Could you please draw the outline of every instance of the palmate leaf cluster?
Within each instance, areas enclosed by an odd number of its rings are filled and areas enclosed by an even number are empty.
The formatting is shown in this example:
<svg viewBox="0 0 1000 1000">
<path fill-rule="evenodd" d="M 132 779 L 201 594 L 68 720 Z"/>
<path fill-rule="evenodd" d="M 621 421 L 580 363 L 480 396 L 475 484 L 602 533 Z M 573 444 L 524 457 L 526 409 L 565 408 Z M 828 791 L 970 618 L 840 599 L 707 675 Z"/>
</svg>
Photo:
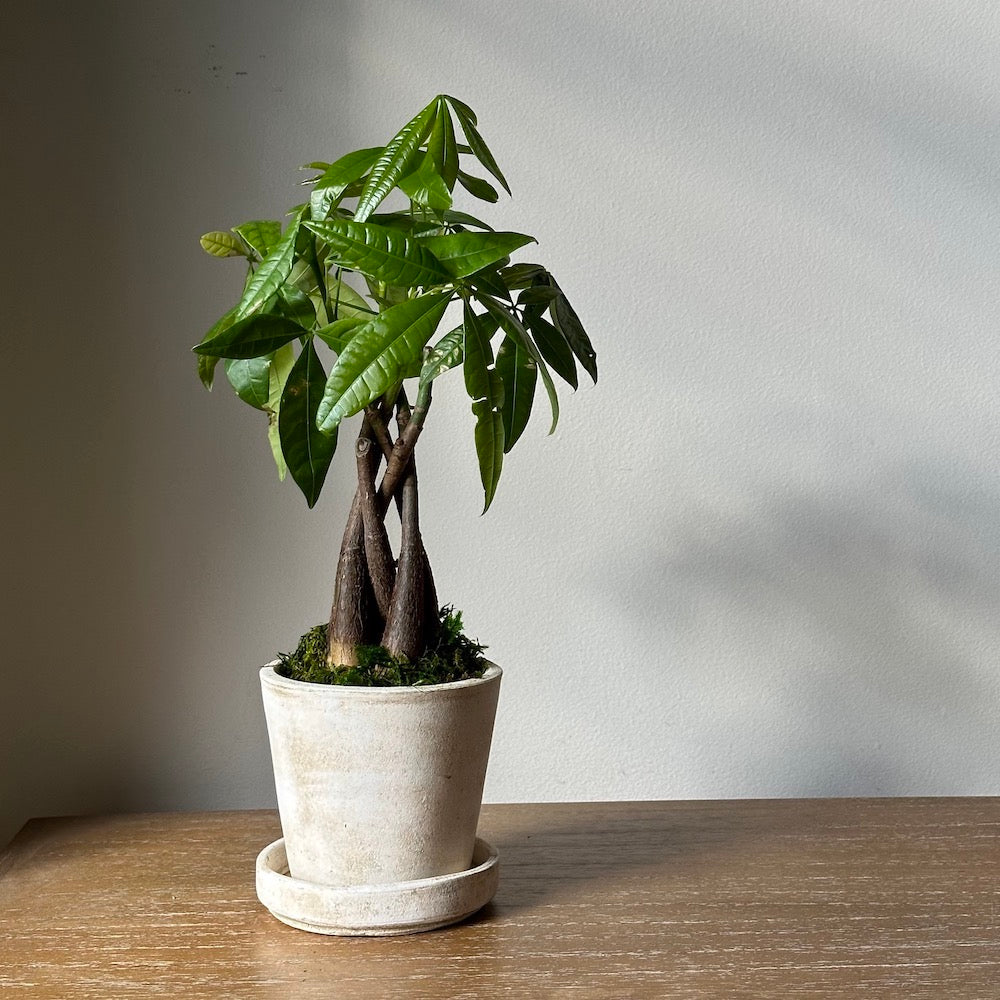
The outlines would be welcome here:
<svg viewBox="0 0 1000 1000">
<path fill-rule="evenodd" d="M 538 263 L 512 263 L 509 256 L 535 240 L 529 235 L 500 231 L 452 206 L 457 187 L 483 202 L 498 201 L 497 184 L 509 193 L 508 183 L 480 134 L 474 111 L 451 96 L 438 96 L 384 146 L 357 150 L 329 163 L 312 163 L 308 200 L 290 211 L 287 222 L 257 220 L 202 236 L 202 247 L 212 256 L 245 258 L 248 267 L 242 296 L 195 348 L 201 380 L 211 389 L 219 361 L 239 398 L 267 414 L 272 451 L 282 478 L 288 471 L 312 507 L 319 497 L 336 446 L 339 423 L 384 398 L 392 399 L 406 379 L 418 380 L 420 390 L 451 369 L 461 367 L 474 418 L 475 442 L 487 508 L 495 493 L 504 458 L 522 434 L 531 413 L 539 380 L 548 398 L 553 431 L 560 414 L 553 373 L 576 389 L 579 365 L 596 382 L 596 354 L 574 310 L 551 274 Z M 450 303 L 461 302 L 462 324 L 434 339 Z M 394 190 L 405 207 L 389 210 L 383 204 Z"/>
</svg>

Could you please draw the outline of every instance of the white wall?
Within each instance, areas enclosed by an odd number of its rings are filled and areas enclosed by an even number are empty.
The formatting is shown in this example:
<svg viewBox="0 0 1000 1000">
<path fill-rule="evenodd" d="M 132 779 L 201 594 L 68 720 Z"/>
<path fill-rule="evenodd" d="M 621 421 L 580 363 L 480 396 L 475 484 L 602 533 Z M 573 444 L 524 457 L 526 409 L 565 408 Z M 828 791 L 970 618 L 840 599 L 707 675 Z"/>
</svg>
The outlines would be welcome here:
<svg viewBox="0 0 1000 1000">
<path fill-rule="evenodd" d="M 1000 13 L 987 2 L 860 3 L 550 2 L 158 2 L 37 5 L 15 0 L 0 14 L 5 110 L 4 198 L 5 638 L 10 654 L 0 690 L 0 835 L 31 815 L 58 812 L 270 806 L 273 799 L 254 668 L 325 615 L 351 471 L 341 455 L 322 503 L 309 513 L 292 484 L 276 482 L 258 418 L 223 390 L 202 391 L 188 349 L 235 295 L 236 268 L 201 255 L 198 234 L 281 211 L 296 198 L 297 165 L 382 141 L 440 90 L 470 102 L 515 191 L 491 213 L 498 227 L 529 230 L 591 331 L 600 356 L 601 382 L 564 398 L 562 426 L 550 440 L 539 415 L 509 459 L 494 508 L 482 519 L 469 413 L 459 384 L 440 389 L 421 449 L 424 528 L 443 598 L 455 602 L 507 672 L 487 796 L 492 800 L 999 793 L 1000 494 L 996 330 L 1000 307 Z"/>
</svg>

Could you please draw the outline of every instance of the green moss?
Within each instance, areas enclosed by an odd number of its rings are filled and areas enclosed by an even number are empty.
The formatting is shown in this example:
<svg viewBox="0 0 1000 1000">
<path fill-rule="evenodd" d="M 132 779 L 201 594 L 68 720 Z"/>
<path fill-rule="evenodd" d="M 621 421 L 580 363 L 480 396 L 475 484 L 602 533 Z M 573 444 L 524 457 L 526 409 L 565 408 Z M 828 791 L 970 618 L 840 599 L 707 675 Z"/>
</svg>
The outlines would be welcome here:
<svg viewBox="0 0 1000 1000">
<path fill-rule="evenodd" d="M 282 676 L 313 683 L 365 686 L 413 686 L 446 683 L 481 677 L 486 670 L 486 662 L 482 654 L 485 648 L 463 634 L 461 613 L 450 607 L 441 608 L 436 643 L 415 662 L 395 657 L 382 646 L 362 646 L 358 648 L 359 662 L 357 666 L 329 667 L 326 662 L 327 644 L 327 624 L 317 625 L 302 636 L 295 651 L 289 654 L 278 653 L 280 663 L 276 670 Z"/>
</svg>

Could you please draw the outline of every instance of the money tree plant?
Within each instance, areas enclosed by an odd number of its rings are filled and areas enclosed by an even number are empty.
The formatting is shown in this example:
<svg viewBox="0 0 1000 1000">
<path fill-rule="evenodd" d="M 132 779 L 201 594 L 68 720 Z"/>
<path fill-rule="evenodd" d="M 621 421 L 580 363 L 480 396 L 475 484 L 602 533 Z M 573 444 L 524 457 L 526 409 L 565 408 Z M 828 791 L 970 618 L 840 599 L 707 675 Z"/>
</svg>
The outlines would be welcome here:
<svg viewBox="0 0 1000 1000">
<path fill-rule="evenodd" d="M 195 348 L 200 379 L 210 390 L 219 361 L 238 398 L 266 414 L 271 449 L 282 479 L 289 473 L 311 507 L 317 502 L 346 419 L 361 417 L 353 445 L 358 481 L 340 550 L 329 624 L 323 631 L 326 666 L 334 673 L 356 666 L 362 648 L 379 647 L 399 662 L 415 661 L 439 641 L 442 617 L 419 527 L 415 447 L 429 414 L 435 380 L 460 367 L 471 404 L 472 426 L 487 509 L 494 498 L 504 459 L 526 427 L 540 380 L 551 411 L 551 434 L 560 412 L 552 373 L 576 389 L 579 365 L 596 382 L 596 354 L 577 316 L 553 276 L 539 263 L 512 263 L 509 255 L 536 241 L 529 235 L 499 230 L 452 206 L 457 187 L 485 203 L 499 200 L 495 184 L 470 170 L 477 165 L 509 194 L 508 183 L 479 132 L 475 112 L 452 96 L 437 96 L 383 146 L 356 150 L 333 161 L 311 163 L 308 200 L 289 211 L 286 222 L 257 220 L 202 236 L 201 245 L 211 256 L 246 260 L 247 270 L 241 297 Z M 393 554 L 384 520 L 394 506 L 401 521 L 398 555 Z M 445 315 L 454 303 L 458 325 L 439 336 Z"/>
</svg>

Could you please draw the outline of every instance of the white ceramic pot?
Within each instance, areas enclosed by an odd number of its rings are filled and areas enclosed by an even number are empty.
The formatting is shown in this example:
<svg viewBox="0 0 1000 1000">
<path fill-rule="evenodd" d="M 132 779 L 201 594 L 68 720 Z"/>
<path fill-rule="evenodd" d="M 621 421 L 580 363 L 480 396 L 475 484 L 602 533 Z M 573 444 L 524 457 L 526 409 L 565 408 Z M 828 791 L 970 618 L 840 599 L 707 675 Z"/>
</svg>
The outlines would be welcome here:
<svg viewBox="0 0 1000 1000">
<path fill-rule="evenodd" d="M 491 664 L 481 679 L 420 687 L 354 687 L 305 683 L 280 677 L 271 664 L 261 669 L 260 676 L 289 875 L 296 880 L 326 886 L 376 886 L 461 872 L 471 867 L 501 675 L 500 668 Z"/>
</svg>

